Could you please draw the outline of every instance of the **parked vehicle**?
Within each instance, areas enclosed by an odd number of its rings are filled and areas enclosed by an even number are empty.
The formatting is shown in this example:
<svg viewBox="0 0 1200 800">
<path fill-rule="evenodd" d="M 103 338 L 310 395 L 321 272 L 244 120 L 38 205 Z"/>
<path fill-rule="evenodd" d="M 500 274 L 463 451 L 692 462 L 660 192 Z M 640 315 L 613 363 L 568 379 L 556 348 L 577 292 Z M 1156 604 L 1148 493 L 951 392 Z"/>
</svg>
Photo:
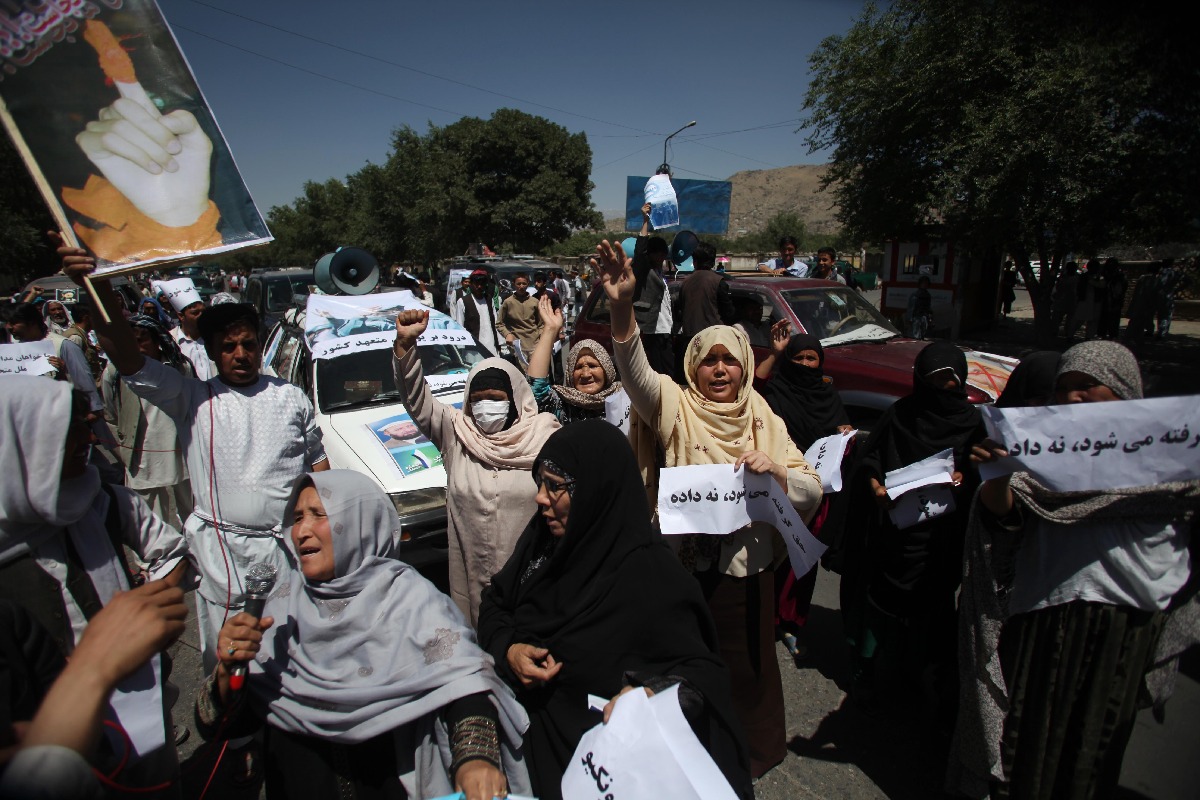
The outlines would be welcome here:
<svg viewBox="0 0 1200 800">
<path fill-rule="evenodd" d="M 285 311 L 292 307 L 293 299 L 296 295 L 308 295 L 308 286 L 314 283 L 314 270 L 310 267 L 288 267 L 275 270 L 263 270 L 252 273 L 249 277 L 242 301 L 253 305 L 258 313 L 263 333 L 269 332 L 282 317 Z"/>
<path fill-rule="evenodd" d="M 774 277 L 746 273 L 727 276 L 735 305 L 746 312 L 745 326 L 749 331 L 757 362 L 769 352 L 771 326 L 782 319 L 789 319 L 793 331 L 806 331 L 820 336 L 825 352 L 824 372 L 837 388 L 854 425 L 867 429 L 895 400 L 912 392 L 912 368 L 917 354 L 928 343 L 905 337 L 878 311 L 853 290 L 841 284 L 822 280 Z M 969 375 L 968 397 L 976 404 L 992 402 L 1002 391 L 1017 361 L 964 348 L 968 359 Z M 579 316 L 572 340 L 592 338 L 611 350 L 611 334 L 607 296 L 601 286 L 594 287 Z M 680 284 L 674 280 L 668 285 L 674 296 Z"/>
<path fill-rule="evenodd" d="M 447 272 L 447 280 L 444 293 L 440 300 L 445 303 L 444 308 L 448 310 L 455 296 L 455 290 L 461 286 L 461 280 L 477 269 L 485 269 L 499 288 L 502 299 L 512 294 L 512 282 L 516 275 L 523 273 L 529 277 L 531 287 L 534 273 L 539 270 L 547 271 L 558 268 L 552 263 L 538 260 L 528 256 L 519 256 L 510 258 L 481 256 L 453 260 Z"/>
<path fill-rule="evenodd" d="M 391 348 L 364 351 L 314 361 L 304 336 L 306 310 L 295 306 L 284 313 L 267 340 L 263 358 L 264 372 L 284 379 L 300 387 L 311 397 L 331 467 L 358 471 L 373 478 L 391 498 L 401 523 L 401 559 L 419 568 L 446 561 L 446 473 L 437 449 L 421 435 L 402 404 L 401 396 L 394 385 Z M 467 372 L 487 355 L 474 344 L 467 346 L 445 345 L 420 346 L 418 350 L 429 385 L 439 401 L 461 408 Z"/>
<path fill-rule="evenodd" d="M 23 295 L 35 286 L 40 286 L 42 290 L 41 295 L 46 300 L 57 299 L 57 290 L 72 290 L 81 303 L 87 293 L 65 275 L 56 274 L 35 279 L 29 282 L 23 290 Z M 142 299 L 141 291 L 126 277 L 121 275 L 111 278 L 110 282 L 128 311 L 136 313 Z"/>
</svg>

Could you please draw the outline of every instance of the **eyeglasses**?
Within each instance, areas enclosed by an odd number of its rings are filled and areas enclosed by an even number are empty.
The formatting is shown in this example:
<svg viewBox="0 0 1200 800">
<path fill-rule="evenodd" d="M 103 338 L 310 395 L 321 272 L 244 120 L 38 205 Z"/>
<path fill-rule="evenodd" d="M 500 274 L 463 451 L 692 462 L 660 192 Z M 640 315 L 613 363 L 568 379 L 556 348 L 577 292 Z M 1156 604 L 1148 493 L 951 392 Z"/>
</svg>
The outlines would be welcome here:
<svg viewBox="0 0 1200 800">
<path fill-rule="evenodd" d="M 567 481 L 560 481 L 541 475 L 536 478 L 536 484 L 546 491 L 549 496 L 556 498 L 560 496 L 565 491 L 571 491 L 577 482 L 573 480 Z"/>
</svg>

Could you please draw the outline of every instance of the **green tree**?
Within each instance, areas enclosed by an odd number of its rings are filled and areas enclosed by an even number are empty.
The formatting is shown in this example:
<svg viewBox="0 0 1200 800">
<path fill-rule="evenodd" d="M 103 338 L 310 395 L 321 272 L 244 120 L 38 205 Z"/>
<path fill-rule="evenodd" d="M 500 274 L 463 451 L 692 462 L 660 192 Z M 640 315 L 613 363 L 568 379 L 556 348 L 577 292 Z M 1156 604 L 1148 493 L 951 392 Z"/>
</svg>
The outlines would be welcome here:
<svg viewBox="0 0 1200 800">
<path fill-rule="evenodd" d="M 873 240 L 922 235 L 931 227 L 978 252 L 1009 252 L 1022 268 L 1040 324 L 1049 318 L 1049 297 L 1059 264 L 1068 252 L 1092 252 L 1119 240 L 1159 241 L 1194 236 L 1200 209 L 1200 77 L 1194 48 L 1173 14 L 1159 6 L 1093 2 L 1032 3 L 1019 0 L 898 0 L 885 11 L 870 6 L 846 35 L 828 38 L 809 59 L 814 74 L 805 102 L 809 150 L 835 149 L 825 183 L 836 195 L 841 220 L 851 237 Z M 1031 254 L 1051 266 L 1039 281 L 1027 267 Z"/>
</svg>

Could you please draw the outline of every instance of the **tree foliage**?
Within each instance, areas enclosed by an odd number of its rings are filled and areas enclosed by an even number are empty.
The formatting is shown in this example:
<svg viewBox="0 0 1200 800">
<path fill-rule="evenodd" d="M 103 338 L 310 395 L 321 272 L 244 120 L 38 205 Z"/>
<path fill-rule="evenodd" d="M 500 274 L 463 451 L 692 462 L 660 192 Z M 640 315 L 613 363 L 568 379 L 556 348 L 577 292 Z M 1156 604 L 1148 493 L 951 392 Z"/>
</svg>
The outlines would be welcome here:
<svg viewBox="0 0 1200 800">
<path fill-rule="evenodd" d="M 1008 251 L 1023 265 L 1032 254 L 1056 266 L 1067 253 L 1093 253 L 1115 241 L 1158 241 L 1194 237 L 1200 213 L 1200 71 L 1194 48 L 1171 10 L 1157 4 L 1119 4 L 1111 0 L 1034 3 L 1018 0 L 897 0 L 884 11 L 870 6 L 847 34 L 828 38 L 809 59 L 814 74 L 805 102 L 809 151 L 835 148 L 825 185 L 835 191 L 841 221 L 852 235 L 874 240 L 918 236 L 933 224 L 950 238 L 981 250 Z M 1048 295 L 1057 270 L 1050 269 L 1041 284 L 1026 270 L 1036 309 Z"/>
</svg>

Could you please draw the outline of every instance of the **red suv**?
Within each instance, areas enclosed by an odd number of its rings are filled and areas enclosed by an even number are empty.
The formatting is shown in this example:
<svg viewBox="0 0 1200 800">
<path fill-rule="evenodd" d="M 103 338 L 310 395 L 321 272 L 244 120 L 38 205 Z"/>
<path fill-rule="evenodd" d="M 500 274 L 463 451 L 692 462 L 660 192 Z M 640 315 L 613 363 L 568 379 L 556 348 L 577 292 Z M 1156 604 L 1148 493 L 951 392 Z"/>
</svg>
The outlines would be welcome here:
<svg viewBox="0 0 1200 800">
<path fill-rule="evenodd" d="M 911 393 L 913 362 L 927 342 L 904 337 L 886 318 L 855 291 L 837 282 L 747 274 L 730 274 L 728 278 L 733 301 L 759 360 L 769 352 L 769 334 L 772 324 L 786 317 L 794 329 L 818 334 L 825 350 L 824 372 L 838 389 L 854 424 L 866 427 L 897 399 Z M 991 403 L 1003 389 L 1016 360 L 964 348 L 968 359 L 969 375 L 968 397 L 975 403 Z M 611 351 L 611 336 L 607 297 L 602 288 L 594 288 L 576 321 L 573 340 L 596 339 Z M 673 296 L 678 291 L 679 281 L 668 284 Z"/>
</svg>

